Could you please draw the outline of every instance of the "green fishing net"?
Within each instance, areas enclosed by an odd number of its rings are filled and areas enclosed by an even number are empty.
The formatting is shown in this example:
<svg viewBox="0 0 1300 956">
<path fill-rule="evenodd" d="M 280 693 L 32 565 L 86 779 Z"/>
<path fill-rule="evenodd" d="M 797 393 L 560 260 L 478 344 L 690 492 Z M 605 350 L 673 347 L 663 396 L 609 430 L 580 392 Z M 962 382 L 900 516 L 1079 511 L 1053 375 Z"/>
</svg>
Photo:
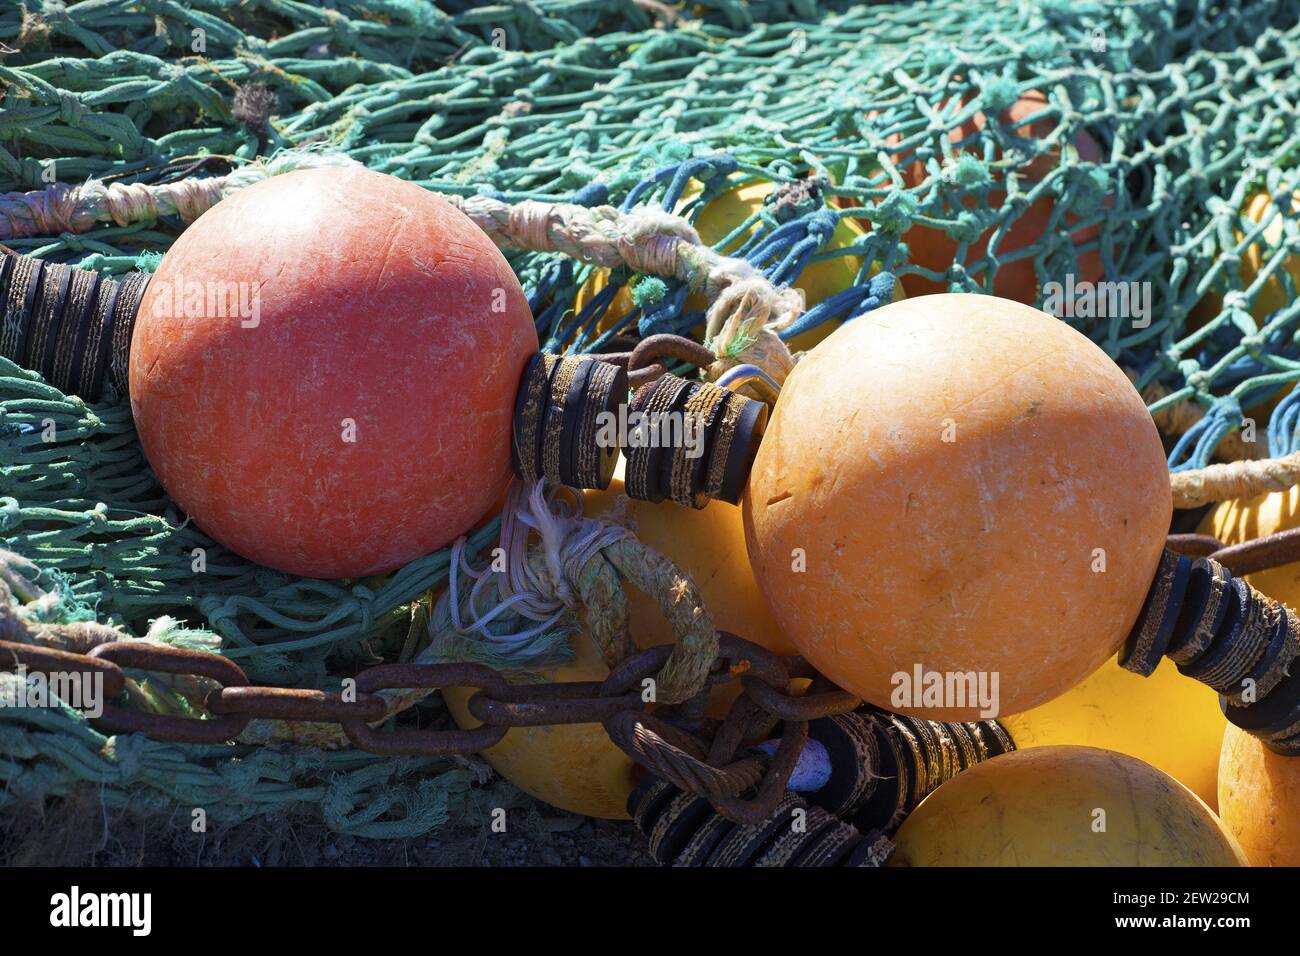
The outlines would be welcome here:
<svg viewBox="0 0 1300 956">
<path fill-rule="evenodd" d="M 1278 457 L 1296 450 L 1300 257 L 1300 130 L 1300 0 L 841 3 L 552 0 L 488 5 L 387 0 L 311 4 L 287 0 L 35 0 L 0 11 L 0 192 L 99 178 L 124 184 L 217 174 L 283 150 L 334 151 L 440 192 L 632 207 L 654 203 L 694 219 L 721 193 L 745 182 L 771 183 L 764 199 L 717 244 L 785 284 L 830 261 L 855 277 L 817 300 L 785 337 L 862 315 L 889 301 L 894 289 L 1001 292 L 1054 308 L 1129 371 L 1164 429 L 1171 469 L 1202 467 L 1216 457 Z M 177 642 L 210 633 L 255 681 L 327 688 L 366 665 L 408 654 L 412 604 L 448 576 L 449 552 L 427 556 L 378 581 L 301 580 L 249 564 L 209 540 L 169 504 L 140 451 L 122 395 L 90 406 L 0 358 L 0 529 L 6 548 L 32 563 L 51 599 L 36 612 L 56 620 L 97 620 Z M 75 711 L 0 707 L 0 806 L 96 783 L 108 802 L 151 808 L 198 806 L 229 820 L 278 809 L 310 808 L 338 830 L 375 835 L 416 835 L 448 819 L 482 781 L 458 761 L 401 759 L 291 745 L 187 746 L 97 734 Z M 627 336 L 694 330 L 703 318 L 678 284 L 542 254 L 510 254 L 531 300 L 540 337 L 548 349 L 600 350 Z M 114 274 L 153 267 L 182 226 L 165 219 L 6 239 L 11 249 Z M 471 552 L 494 540 L 495 522 L 473 535 Z M 1246 421 L 1259 423 L 1259 441 L 1244 441 Z"/>
</svg>

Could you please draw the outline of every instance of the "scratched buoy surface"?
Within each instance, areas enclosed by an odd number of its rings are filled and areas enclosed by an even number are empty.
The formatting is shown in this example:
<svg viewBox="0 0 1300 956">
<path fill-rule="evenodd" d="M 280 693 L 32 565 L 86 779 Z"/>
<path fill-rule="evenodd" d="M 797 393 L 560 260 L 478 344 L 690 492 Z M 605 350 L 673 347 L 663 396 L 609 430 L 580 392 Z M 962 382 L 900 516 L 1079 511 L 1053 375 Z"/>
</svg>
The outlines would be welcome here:
<svg viewBox="0 0 1300 956">
<path fill-rule="evenodd" d="M 167 492 L 204 532 L 246 558 L 290 573 L 321 577 L 353 577 L 388 571 L 453 541 L 491 507 L 509 479 L 509 440 L 515 391 L 525 360 L 539 347 L 526 297 L 503 256 L 471 221 L 439 197 L 411 183 L 363 169 L 315 169 L 278 176 L 225 198 L 184 232 L 160 264 L 143 302 L 131 346 L 130 395 L 135 422 L 148 459 Z"/>
<path fill-rule="evenodd" d="M 1004 715 L 1026 710 L 1078 684 L 1117 651 L 1138 613 L 1157 566 L 1172 508 L 1163 449 L 1146 407 L 1123 373 L 1098 347 L 1068 325 L 1028 306 L 985 296 L 949 294 L 906 299 L 841 327 L 794 368 L 768 425 L 743 502 L 747 542 L 755 575 L 779 626 L 811 663 L 841 686 L 881 707 L 938 720 L 975 720 L 981 708 L 957 696 L 974 674 Z M 932 677 L 938 671 L 945 693 L 935 700 Z"/>
<path fill-rule="evenodd" d="M 1092 747 L 1053 746 L 1001 755 L 966 770 L 940 786 L 910 815 L 894 837 L 896 848 L 890 866 L 1242 866 L 1246 862 L 1236 842 L 1202 800 L 1169 776 L 1132 757 Z"/>
</svg>

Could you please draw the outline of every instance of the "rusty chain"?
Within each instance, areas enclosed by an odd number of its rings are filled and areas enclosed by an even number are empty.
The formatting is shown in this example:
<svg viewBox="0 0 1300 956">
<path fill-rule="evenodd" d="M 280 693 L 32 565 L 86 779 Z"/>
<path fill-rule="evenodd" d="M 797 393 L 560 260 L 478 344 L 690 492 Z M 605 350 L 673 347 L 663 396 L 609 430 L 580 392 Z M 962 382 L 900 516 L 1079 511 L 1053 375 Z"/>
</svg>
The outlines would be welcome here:
<svg viewBox="0 0 1300 956">
<path fill-rule="evenodd" d="M 1167 547 L 1174 552 L 1194 557 L 1207 557 L 1222 565 L 1234 575 L 1247 575 L 1300 561 L 1300 528 L 1292 528 L 1234 545 L 1228 545 L 1212 535 L 1193 533 L 1167 535 Z"/>
<path fill-rule="evenodd" d="M 30 673 L 97 675 L 104 681 L 103 712 L 90 723 L 106 733 L 139 733 L 153 740 L 191 744 L 215 744 L 233 741 L 255 718 L 337 724 L 356 748 L 380 755 L 443 757 L 473 753 L 494 746 L 511 728 L 601 722 L 612 741 L 637 763 L 713 803 L 720 814 L 743 824 L 768 819 L 782 797 L 808 734 L 808 721 L 854 710 L 862 701 L 832 686 L 799 657 L 782 657 L 735 635 L 719 631 L 719 653 L 707 684 L 694 698 L 677 706 L 656 705 L 646 683 L 665 663 L 673 645 L 660 645 L 638 652 L 613 669 L 603 681 L 513 684 L 491 666 L 470 663 L 382 664 L 358 673 L 354 687 L 340 692 L 252 685 L 236 663 L 213 653 L 142 642 L 103 643 L 85 655 L 0 640 L 0 671 L 24 667 Z M 466 706 L 482 727 L 452 730 L 375 727 L 389 715 L 381 689 L 477 688 Z M 109 703 L 127 688 L 127 671 L 206 678 L 217 685 L 204 696 L 205 717 L 150 713 Z M 705 705 L 712 689 L 737 680 L 742 690 L 721 723 L 705 717 Z M 765 739 L 782 723 L 780 742 L 772 758 L 750 746 Z M 791 679 L 813 679 L 804 696 L 789 693 Z"/>
<path fill-rule="evenodd" d="M 629 374 L 629 384 L 632 389 L 656 380 L 667 373 L 667 365 L 660 359 L 673 358 L 700 368 L 706 368 L 717 361 L 717 356 L 710 350 L 692 339 L 669 333 L 658 333 L 640 340 L 631 351 L 608 353 L 598 355 L 601 360 L 626 367 Z"/>
<path fill-rule="evenodd" d="M 782 657 L 731 633 L 719 631 L 719 653 L 706 686 L 692 699 L 672 707 L 658 705 L 641 688 L 665 663 L 673 645 L 659 645 L 633 654 L 601 681 L 512 684 L 491 666 L 470 663 L 382 664 L 358 673 L 351 692 L 251 685 L 239 665 L 217 654 L 141 642 L 109 642 L 83 654 L 0 640 L 0 671 L 24 667 L 29 673 L 99 676 L 105 689 L 102 713 L 90 722 L 105 733 L 139 733 L 153 740 L 189 744 L 219 744 L 234 740 L 254 718 L 337 724 L 355 748 L 379 755 L 442 757 L 470 754 L 490 748 L 515 727 L 601 723 L 612 742 L 637 763 L 680 788 L 709 800 L 721 815 L 744 825 L 766 820 L 776 811 L 808 735 L 808 721 L 856 710 L 862 701 L 835 687 L 800 657 Z M 481 726 L 469 729 L 378 728 L 389 715 L 381 689 L 476 688 L 466 707 Z M 1241 575 L 1300 560 L 1300 528 L 1230 547 L 1208 534 L 1171 534 L 1166 544 L 1181 553 L 1212 558 Z M 110 703 L 127 689 L 127 671 L 205 678 L 217 685 L 202 700 L 206 718 L 151 713 Z M 721 722 L 705 717 L 705 705 L 712 689 L 737 680 L 742 689 Z M 779 744 L 771 757 L 750 745 L 769 738 L 780 724 Z M 790 680 L 811 680 L 803 695 L 789 693 Z"/>
</svg>

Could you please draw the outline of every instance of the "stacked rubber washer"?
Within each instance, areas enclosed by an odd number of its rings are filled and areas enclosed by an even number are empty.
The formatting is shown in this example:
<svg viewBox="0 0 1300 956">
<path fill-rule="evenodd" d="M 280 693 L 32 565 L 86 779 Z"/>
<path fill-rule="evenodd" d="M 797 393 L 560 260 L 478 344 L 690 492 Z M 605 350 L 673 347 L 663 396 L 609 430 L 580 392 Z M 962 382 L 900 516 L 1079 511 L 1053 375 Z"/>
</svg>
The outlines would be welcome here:
<svg viewBox="0 0 1300 956">
<path fill-rule="evenodd" d="M 531 483 L 542 477 L 553 483 L 578 488 L 605 490 L 612 479 L 619 452 L 618 443 L 601 434 L 608 428 L 606 413 L 619 420 L 627 403 L 628 383 L 626 369 L 584 355 L 562 356 L 538 351 L 526 365 L 516 397 L 512 443 L 512 468 L 521 479 Z"/>
<path fill-rule="evenodd" d="M 133 272 L 121 280 L 24 255 L 6 254 L 0 261 L 0 303 L 4 309 L 0 324 L 0 354 L 21 366 L 38 371 L 49 382 L 66 393 L 75 394 L 90 402 L 101 398 L 106 380 L 111 380 L 118 393 L 125 396 L 128 384 L 128 352 L 137 311 L 151 276 L 147 273 Z"/>
<path fill-rule="evenodd" d="M 703 509 L 712 498 L 738 504 L 754 462 L 768 416 L 767 405 L 710 383 L 688 381 L 670 373 L 636 390 L 628 412 L 640 415 L 641 432 L 629 434 L 629 443 L 624 449 L 627 460 L 626 489 L 629 497 L 658 503 L 666 498 L 682 506 Z M 682 429 L 681 441 L 670 441 L 675 419 Z"/>
<path fill-rule="evenodd" d="M 880 866 L 893 848 L 888 838 L 917 804 L 942 783 L 977 762 L 1015 749 L 1013 741 L 996 721 L 953 723 L 922 720 L 865 707 L 854 713 L 810 721 L 808 752 L 825 753 L 830 772 L 817 777 L 817 788 L 799 794 L 788 789 L 769 821 L 751 825 L 738 824 L 717 813 L 707 799 L 686 793 L 654 775 L 646 776 L 629 796 L 628 811 L 648 841 L 651 854 L 661 865 L 720 867 L 797 867 Z"/>
<path fill-rule="evenodd" d="M 1264 595 L 1208 557 L 1193 558 L 1166 550 L 1142 611 L 1120 655 L 1121 666 L 1147 677 L 1154 672 L 1162 656 L 1169 656 L 1183 674 L 1205 683 L 1219 693 L 1221 707 L 1229 722 L 1260 738 L 1273 751 L 1284 756 L 1300 756 L 1300 668 L 1292 667 L 1300 652 L 1300 620 L 1281 604 Z"/>
<path fill-rule="evenodd" d="M 689 381 L 668 373 L 638 389 L 629 404 L 627 371 L 590 355 L 559 356 L 538 351 L 526 365 L 516 397 L 512 446 L 512 467 L 523 481 L 546 480 L 571 487 L 605 490 L 611 481 L 620 449 L 627 459 L 625 491 L 632 498 L 656 502 L 668 499 L 687 507 L 702 508 L 715 498 L 737 505 L 749 476 L 768 415 L 767 405 L 707 382 Z"/>
</svg>

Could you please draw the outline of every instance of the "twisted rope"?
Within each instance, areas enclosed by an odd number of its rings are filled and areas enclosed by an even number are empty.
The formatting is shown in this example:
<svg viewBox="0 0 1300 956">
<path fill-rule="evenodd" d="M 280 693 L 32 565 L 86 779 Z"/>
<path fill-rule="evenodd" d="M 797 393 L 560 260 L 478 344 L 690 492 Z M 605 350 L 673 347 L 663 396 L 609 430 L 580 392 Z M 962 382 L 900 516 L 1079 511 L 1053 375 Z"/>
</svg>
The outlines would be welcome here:
<svg viewBox="0 0 1300 956">
<path fill-rule="evenodd" d="M 1300 451 L 1280 458 L 1259 460 L 1243 460 L 1227 463 L 1213 464 L 1203 469 L 1171 473 L 1171 485 L 1175 508 L 1195 508 L 1215 502 L 1240 498 L 1253 498 L 1267 493 L 1285 491 L 1300 483 Z"/>
<path fill-rule="evenodd" d="M 631 635 L 623 580 L 655 598 L 678 640 L 656 679 L 658 701 L 677 704 L 696 695 L 704 686 L 717 652 L 717 634 L 693 580 L 669 559 L 640 543 L 630 527 L 610 518 L 584 518 L 580 498 L 568 500 L 546 490 L 544 481 L 527 488 L 518 480 L 511 486 L 503 513 L 501 546 L 506 568 L 498 571 L 463 569 L 474 583 L 465 589 L 455 578 L 438 601 L 430 624 L 435 633 L 422 659 L 485 659 L 480 654 L 496 645 L 515 650 L 556 627 L 566 615 L 582 612 L 581 630 L 595 643 L 611 670 L 638 649 Z M 519 629 L 497 626 L 511 614 L 535 625 Z M 482 591 L 495 582 L 496 600 L 481 603 Z M 454 654 L 448 646 L 457 636 L 470 642 L 456 641 Z"/>
<path fill-rule="evenodd" d="M 448 193 L 443 198 L 470 218 L 498 247 L 542 253 L 556 252 L 607 268 L 623 265 L 634 271 L 680 280 L 693 288 L 705 288 L 709 299 L 708 326 L 719 343 L 730 350 L 708 374 L 716 377 L 738 363 L 760 364 L 778 381 L 783 381 L 793 363 L 776 333 L 793 323 L 804 310 L 803 293 L 793 288 L 777 287 L 747 260 L 725 256 L 703 244 L 689 221 L 660 209 L 640 207 L 625 213 L 613 207 L 525 201 L 512 204 L 487 196 L 463 197 Z M 88 231 L 100 222 L 112 221 L 120 226 L 156 220 L 160 215 L 175 215 L 190 223 L 222 198 L 249 185 L 295 169 L 360 165 L 345 154 L 286 150 L 267 163 L 252 163 L 226 176 L 186 179 L 164 184 L 107 185 L 94 179 L 78 187 L 53 185 L 43 190 L 0 195 L 0 238 Z M 759 353 L 734 347 L 741 337 L 762 342 Z"/>
</svg>

